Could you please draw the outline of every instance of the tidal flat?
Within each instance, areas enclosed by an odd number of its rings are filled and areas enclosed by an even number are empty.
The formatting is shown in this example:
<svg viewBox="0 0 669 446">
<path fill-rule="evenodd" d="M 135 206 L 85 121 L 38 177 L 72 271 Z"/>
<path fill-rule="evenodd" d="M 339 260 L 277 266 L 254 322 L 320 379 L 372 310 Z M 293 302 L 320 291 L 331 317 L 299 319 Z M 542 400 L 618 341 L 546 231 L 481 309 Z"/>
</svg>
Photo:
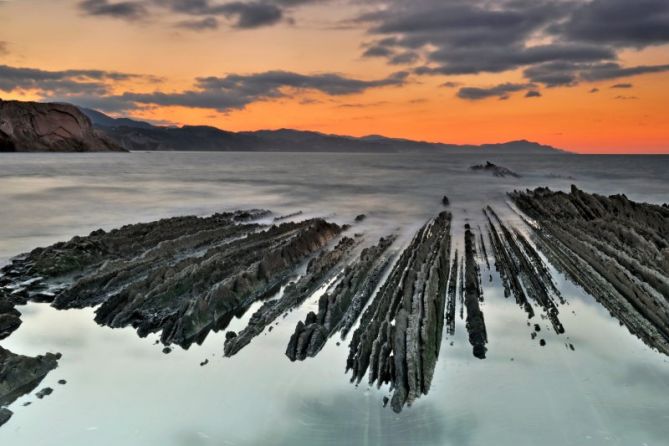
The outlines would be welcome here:
<svg viewBox="0 0 669 446">
<path fill-rule="evenodd" d="M 661 444 L 669 435 L 667 324 L 666 204 L 669 181 L 668 157 L 539 155 L 531 158 L 510 155 L 384 154 L 133 153 L 125 155 L 7 155 L 0 177 L 3 224 L 0 230 L 0 252 L 6 288 L 21 322 L 0 344 L 17 355 L 63 354 L 39 385 L 54 392 L 41 399 L 30 391 L 6 405 L 14 414 L 0 430 L 0 440 L 12 444 L 316 444 L 564 444 Z M 491 161 L 515 175 L 498 175 L 470 168 Z M 129 243 L 116 243 L 113 229 L 125 226 Z M 634 235 L 622 233 L 632 220 L 640 223 Z M 587 234 L 592 219 L 600 219 L 594 234 Z M 173 229 L 152 231 L 156 220 Z M 86 263 L 67 254 L 85 252 Z M 638 256 L 625 248 L 644 245 Z M 165 313 L 164 301 L 180 304 Z M 592 239 L 586 248 L 573 241 Z M 585 212 L 579 212 L 579 203 L 590 203 Z M 183 285 L 195 273 L 203 277 Z"/>
</svg>

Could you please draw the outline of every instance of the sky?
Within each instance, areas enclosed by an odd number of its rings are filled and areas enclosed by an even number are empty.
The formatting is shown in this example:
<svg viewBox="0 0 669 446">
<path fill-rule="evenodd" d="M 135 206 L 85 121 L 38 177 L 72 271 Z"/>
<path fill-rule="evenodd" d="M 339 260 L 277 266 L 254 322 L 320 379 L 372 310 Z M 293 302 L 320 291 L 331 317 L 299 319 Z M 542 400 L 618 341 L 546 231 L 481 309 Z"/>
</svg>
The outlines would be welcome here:
<svg viewBox="0 0 669 446">
<path fill-rule="evenodd" d="M 669 153 L 669 0 L 110 0 L 0 0 L 0 99 L 64 101 L 96 109 L 115 117 L 127 116 L 165 125 L 210 125 L 231 131 L 288 128 L 358 136 L 373 134 L 449 143 L 476 144 L 525 139 L 583 153 Z"/>
</svg>

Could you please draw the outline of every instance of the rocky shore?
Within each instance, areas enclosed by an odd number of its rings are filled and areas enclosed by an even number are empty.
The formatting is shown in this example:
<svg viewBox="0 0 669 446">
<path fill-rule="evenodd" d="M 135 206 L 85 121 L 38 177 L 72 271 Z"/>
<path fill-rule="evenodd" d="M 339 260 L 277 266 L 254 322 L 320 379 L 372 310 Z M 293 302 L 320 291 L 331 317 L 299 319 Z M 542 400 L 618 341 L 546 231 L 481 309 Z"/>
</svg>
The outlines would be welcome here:
<svg viewBox="0 0 669 446">
<path fill-rule="evenodd" d="M 41 382 L 49 372 L 57 367 L 61 355 L 49 353 L 43 356 L 31 357 L 18 355 L 0 347 L 0 426 L 10 419 L 12 412 L 7 407 L 20 397 L 33 391 Z"/>
<path fill-rule="evenodd" d="M 325 246 L 342 232 L 343 228 L 319 219 L 306 220 L 298 223 L 289 222 L 268 227 L 253 221 L 268 215 L 267 211 L 239 211 L 205 218 L 181 217 L 128 226 L 108 232 L 100 230 L 47 248 L 39 248 L 13 262 L 2 271 L 13 280 L 11 287 L 19 287 L 22 298 L 45 300 L 49 295 L 54 307 L 61 309 L 99 306 L 96 311 L 96 323 L 113 327 L 134 326 L 140 336 L 159 331 L 164 345 L 175 343 L 187 348 L 194 342 L 201 342 L 209 331 L 224 328 L 237 311 L 276 292 L 290 277 L 296 267 Z M 20 287 L 29 281 L 31 286 Z"/>
<path fill-rule="evenodd" d="M 464 321 L 473 356 L 484 360 L 488 349 L 482 269 L 492 282 L 495 269 L 508 299 L 512 297 L 527 317 L 531 338 L 542 348 L 547 340 L 536 339 L 543 326 L 534 317 L 548 322 L 557 336 L 565 334 L 560 311 L 566 303 L 554 280 L 551 265 L 593 296 L 635 335 L 660 352 L 669 355 L 669 208 L 633 202 L 621 195 L 607 197 L 585 193 L 573 186 L 569 194 L 542 188 L 509 194 L 519 218 L 510 219 L 488 205 L 483 210 L 483 229 L 466 222 L 461 243 L 452 242 L 451 212 L 443 211 L 423 225 L 405 246 L 395 246 L 397 235 L 384 236 L 373 244 L 362 234 L 348 237 L 347 227 L 316 218 L 292 221 L 300 212 L 276 218 L 266 210 L 235 211 L 204 217 L 187 216 L 125 226 L 108 232 L 101 230 L 19 256 L 0 271 L 0 339 L 8 336 L 22 324 L 16 306 L 30 301 L 49 302 L 58 309 L 97 307 L 95 322 L 108 327 L 134 327 L 140 337 L 159 332 L 165 353 L 175 344 L 185 348 L 203 341 L 210 331 L 225 331 L 233 317 L 246 313 L 252 304 L 256 309 L 243 329 L 225 334 L 224 356 L 234 356 L 261 334 L 271 332 L 277 319 L 318 297 L 318 311 L 308 312 L 287 340 L 286 355 L 292 362 L 316 356 L 335 334 L 344 339 L 352 329 L 346 364 L 352 382 L 359 383 L 366 377 L 369 385 L 388 385 L 393 395 L 386 401 L 397 413 L 429 392 L 445 332 L 453 343 L 457 316 Z M 0 349 L 0 421 L 12 415 L 5 407 L 23 393 L 31 391 L 57 363 L 57 355 L 28 358 Z M 564 342 L 567 350 L 575 350 L 572 342 Z"/>
<path fill-rule="evenodd" d="M 669 355 L 669 209 L 663 206 L 633 202 L 623 195 L 604 196 L 583 192 L 573 185 L 569 193 L 555 192 L 545 188 L 514 192 L 510 196 L 519 209 L 536 222 L 534 234 L 536 243 L 552 264 L 600 302 L 631 332 L 650 346 Z"/>
</svg>

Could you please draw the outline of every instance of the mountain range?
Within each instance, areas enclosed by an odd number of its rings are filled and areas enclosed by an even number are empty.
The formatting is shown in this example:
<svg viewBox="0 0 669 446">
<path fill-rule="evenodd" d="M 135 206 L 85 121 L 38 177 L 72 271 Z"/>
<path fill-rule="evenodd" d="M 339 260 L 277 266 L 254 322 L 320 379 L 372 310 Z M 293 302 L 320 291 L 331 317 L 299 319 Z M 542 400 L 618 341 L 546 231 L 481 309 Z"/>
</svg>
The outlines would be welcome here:
<svg viewBox="0 0 669 446">
<path fill-rule="evenodd" d="M 0 151 L 32 152 L 45 151 L 65 152 L 86 151 L 247 151 L 270 152 L 360 152 L 377 153 L 436 151 L 452 153 L 529 154 L 552 154 L 567 153 L 555 148 L 524 140 L 496 144 L 472 145 L 459 145 L 393 138 L 377 135 L 358 137 L 327 134 L 318 132 L 287 129 L 232 132 L 209 126 L 162 126 L 127 118 L 115 118 L 95 110 L 77 107 L 70 104 L 11 101 L 0 100 Z"/>
<path fill-rule="evenodd" d="M 146 122 L 123 118 L 113 118 L 98 111 L 82 108 L 82 112 L 90 118 L 94 127 L 128 151 L 157 151 L 164 150 L 187 151 L 266 151 L 309 152 L 406 152 L 432 150 L 465 151 L 488 151 L 496 153 L 565 153 L 559 149 L 524 140 L 495 144 L 473 145 L 460 145 L 429 142 L 372 135 L 361 137 L 357 137 L 327 134 L 318 132 L 287 129 L 234 132 L 222 130 L 211 126 L 184 126 L 180 127 L 156 126 Z"/>
</svg>

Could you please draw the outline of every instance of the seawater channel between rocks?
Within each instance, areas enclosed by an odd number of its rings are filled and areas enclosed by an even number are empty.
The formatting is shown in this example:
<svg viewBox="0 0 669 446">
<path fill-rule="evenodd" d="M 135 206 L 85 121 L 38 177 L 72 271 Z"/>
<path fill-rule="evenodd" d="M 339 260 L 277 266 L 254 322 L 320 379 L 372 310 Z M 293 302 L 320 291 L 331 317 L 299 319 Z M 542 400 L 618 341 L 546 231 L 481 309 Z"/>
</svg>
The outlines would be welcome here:
<svg viewBox="0 0 669 446">
<path fill-rule="evenodd" d="M 26 407 L 21 406 L 35 397 L 22 397 L 9 407 L 16 413 L 0 431 L 0 440 L 13 444 L 76 444 L 93 439 L 99 444 L 267 444 L 329 444 L 343 436 L 354 444 L 457 444 L 497 442 L 502 429 L 510 445 L 541 440 L 550 444 L 656 442 L 666 436 L 666 401 L 660 396 L 669 383 L 666 357 L 650 349 L 609 316 L 608 311 L 545 262 L 565 303 L 559 306 L 562 335 L 551 321 L 537 315 L 527 327 L 527 316 L 512 296 L 506 297 L 488 244 L 489 269 L 478 243 L 476 252 L 487 341 L 486 360 L 475 359 L 458 302 L 454 335 L 445 330 L 429 393 L 398 415 L 381 406 L 388 387 L 367 387 L 365 378 L 356 389 L 344 374 L 349 340 L 330 339 L 316 357 L 293 363 L 283 356 L 289 339 L 309 311 L 317 314 L 323 286 L 231 358 L 222 358 L 225 333 L 210 333 L 202 345 L 163 354 L 154 334 L 140 340 L 131 328 L 111 330 L 96 326 L 91 309 L 57 311 L 42 303 L 19 306 L 24 324 L 1 345 L 20 354 L 34 356 L 50 351 L 64 353 L 58 367 L 39 386 L 55 388 L 54 394 Z M 449 195 L 453 250 L 465 256 L 465 223 L 485 245 L 488 220 L 481 210 L 489 204 L 509 227 L 527 228 L 505 194 L 513 190 L 546 185 L 568 191 L 571 182 L 590 192 L 625 193 L 632 199 L 661 203 L 661 191 L 668 178 L 648 164 L 643 185 L 634 183 L 634 172 L 619 165 L 630 161 L 611 158 L 598 165 L 550 157 L 532 162 L 511 158 L 494 161 L 521 174 L 521 178 L 490 178 L 466 171 L 468 166 L 482 161 L 473 157 L 423 159 L 404 156 L 296 156 L 299 173 L 276 155 L 264 165 L 250 154 L 207 154 L 208 164 L 190 154 L 129 154 L 134 160 L 106 158 L 106 169 L 120 168 L 124 182 L 112 178 L 93 195 L 96 160 L 82 154 L 62 176 L 38 158 L 15 157 L 3 181 L 2 205 L 18 216 L 4 231 L 14 231 L 15 237 L 4 237 L 0 257 L 12 255 L 97 229 L 173 215 L 266 207 L 281 215 L 303 210 L 300 220 L 319 216 L 343 226 L 363 212 L 368 217 L 348 232 L 363 233 L 370 244 L 387 234 L 397 234 L 396 248 L 406 247 L 417 230 L 440 211 L 443 194 Z M 68 220 L 83 202 L 101 212 L 89 222 Z M 226 328 L 239 333 L 262 304 L 258 302 Z M 31 215 L 51 201 L 52 215 L 25 227 Z M 599 174 L 620 178 L 615 190 L 597 180 Z M 352 189 L 346 171 L 368 171 L 364 180 L 354 176 Z M 190 168 L 175 176 L 170 165 L 185 162 Z M 317 175 L 324 179 L 314 191 L 305 186 Z M 525 417 L 522 432 L 514 420 L 516 413 Z M 26 183 L 27 175 L 39 174 L 42 180 Z M 571 180 L 557 180 L 554 174 L 567 172 Z M 139 175 L 149 171 L 155 172 L 148 181 Z M 240 170 L 254 161 L 257 170 Z M 183 194 L 193 197 L 184 208 Z M 247 188 L 237 183 L 246 174 Z M 64 388 L 56 383 L 64 377 L 68 382 Z M 168 197 L 172 207 L 160 208 Z M 417 179 L 415 169 L 425 170 Z M 403 187 L 392 186 L 400 178 Z"/>
</svg>

